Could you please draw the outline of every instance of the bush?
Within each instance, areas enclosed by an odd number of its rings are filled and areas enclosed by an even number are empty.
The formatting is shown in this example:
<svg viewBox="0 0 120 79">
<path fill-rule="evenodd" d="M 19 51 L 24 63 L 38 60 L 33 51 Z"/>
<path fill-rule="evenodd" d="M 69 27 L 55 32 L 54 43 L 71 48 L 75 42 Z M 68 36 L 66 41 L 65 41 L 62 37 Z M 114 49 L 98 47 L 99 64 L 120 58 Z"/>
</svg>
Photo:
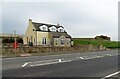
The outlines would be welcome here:
<svg viewBox="0 0 120 79">
<path fill-rule="evenodd" d="M 14 43 L 14 38 L 3 38 L 2 41 L 2 43 Z M 18 43 L 22 43 L 23 45 L 23 39 L 22 38 L 18 38 L 16 39 Z"/>
</svg>

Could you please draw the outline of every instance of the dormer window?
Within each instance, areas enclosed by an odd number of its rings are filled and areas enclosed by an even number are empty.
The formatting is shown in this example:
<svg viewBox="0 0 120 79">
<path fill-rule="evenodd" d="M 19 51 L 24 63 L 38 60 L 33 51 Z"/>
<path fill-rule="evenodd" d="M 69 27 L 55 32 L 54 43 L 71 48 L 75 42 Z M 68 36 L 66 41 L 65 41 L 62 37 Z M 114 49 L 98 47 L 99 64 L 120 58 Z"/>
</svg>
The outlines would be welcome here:
<svg viewBox="0 0 120 79">
<path fill-rule="evenodd" d="M 62 29 L 59 30 L 60 32 L 64 32 L 64 30 Z"/>
<path fill-rule="evenodd" d="M 52 28 L 52 31 L 56 32 L 56 29 L 54 28 Z"/>
<path fill-rule="evenodd" d="M 57 30 L 55 26 L 53 26 L 49 28 L 50 30 L 50 31 L 54 32 L 58 31 Z"/>
<path fill-rule="evenodd" d="M 47 28 L 46 27 L 42 27 L 43 32 L 44 31 L 47 31 Z"/>
<path fill-rule="evenodd" d="M 48 31 L 48 27 L 45 25 L 41 26 L 39 28 L 44 31 Z"/>
<path fill-rule="evenodd" d="M 59 29 L 58 27 L 58 32 L 64 32 L 64 30 L 61 26 Z"/>
</svg>

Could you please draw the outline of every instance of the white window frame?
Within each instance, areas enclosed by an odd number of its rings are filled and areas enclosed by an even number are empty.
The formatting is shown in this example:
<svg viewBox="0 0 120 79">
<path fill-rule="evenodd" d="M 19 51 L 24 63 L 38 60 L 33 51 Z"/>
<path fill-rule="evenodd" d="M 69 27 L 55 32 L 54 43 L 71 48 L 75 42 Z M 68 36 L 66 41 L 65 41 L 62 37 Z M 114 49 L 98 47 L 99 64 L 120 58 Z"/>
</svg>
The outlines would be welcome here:
<svg viewBox="0 0 120 79">
<path fill-rule="evenodd" d="M 62 38 L 60 40 L 61 45 L 64 45 L 65 44 L 65 40 L 66 39 Z"/>
<path fill-rule="evenodd" d="M 48 27 L 45 25 L 43 25 L 39 27 L 42 31 L 48 31 Z"/>
<path fill-rule="evenodd" d="M 58 32 L 64 32 L 64 28 L 60 27 L 59 29 L 58 27 Z"/>
<path fill-rule="evenodd" d="M 49 31 L 56 32 L 57 30 L 58 29 L 54 26 L 53 26 L 49 28 L 51 30 Z"/>
</svg>

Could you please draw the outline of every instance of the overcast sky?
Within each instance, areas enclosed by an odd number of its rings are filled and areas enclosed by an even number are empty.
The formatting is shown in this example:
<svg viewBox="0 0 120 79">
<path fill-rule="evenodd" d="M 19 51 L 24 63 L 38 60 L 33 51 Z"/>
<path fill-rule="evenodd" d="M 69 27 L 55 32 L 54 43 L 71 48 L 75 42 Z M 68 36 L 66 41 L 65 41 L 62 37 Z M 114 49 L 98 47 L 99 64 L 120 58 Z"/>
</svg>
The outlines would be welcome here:
<svg viewBox="0 0 120 79">
<path fill-rule="evenodd" d="M 28 24 L 28 19 L 31 18 L 33 22 L 38 22 L 54 24 L 60 23 L 58 24 L 63 25 L 67 32 L 73 37 L 94 37 L 97 35 L 106 35 L 111 37 L 113 41 L 114 40 L 118 40 L 118 1 L 120 0 L 84 0 L 64 2 L 54 2 L 56 1 L 50 2 L 38 2 L 38 0 L 37 0 L 33 2 L 29 2 L 26 0 L 25 1 L 27 2 L 16 2 L 13 0 L 13 2 L 9 2 L 8 0 L 4 0 L 7 2 L 2 3 L 2 10 L 0 10 L 1 13 L 2 11 L 2 32 L 5 33 L 13 33 L 13 30 L 16 29 L 17 33 L 22 34 L 24 34 L 27 28 Z"/>
</svg>

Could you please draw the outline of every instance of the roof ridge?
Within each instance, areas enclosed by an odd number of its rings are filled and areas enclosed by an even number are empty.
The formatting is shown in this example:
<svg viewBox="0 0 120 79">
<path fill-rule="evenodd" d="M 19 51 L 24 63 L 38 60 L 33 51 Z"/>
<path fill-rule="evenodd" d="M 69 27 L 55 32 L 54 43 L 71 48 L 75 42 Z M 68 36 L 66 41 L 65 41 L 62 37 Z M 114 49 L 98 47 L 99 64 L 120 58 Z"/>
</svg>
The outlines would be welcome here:
<svg viewBox="0 0 120 79">
<path fill-rule="evenodd" d="M 58 25 L 47 23 L 41 23 L 37 22 L 31 22 L 33 23 L 40 24 L 51 25 L 56 26 Z M 60 26 L 61 26 L 61 25 L 60 24 Z"/>
</svg>

